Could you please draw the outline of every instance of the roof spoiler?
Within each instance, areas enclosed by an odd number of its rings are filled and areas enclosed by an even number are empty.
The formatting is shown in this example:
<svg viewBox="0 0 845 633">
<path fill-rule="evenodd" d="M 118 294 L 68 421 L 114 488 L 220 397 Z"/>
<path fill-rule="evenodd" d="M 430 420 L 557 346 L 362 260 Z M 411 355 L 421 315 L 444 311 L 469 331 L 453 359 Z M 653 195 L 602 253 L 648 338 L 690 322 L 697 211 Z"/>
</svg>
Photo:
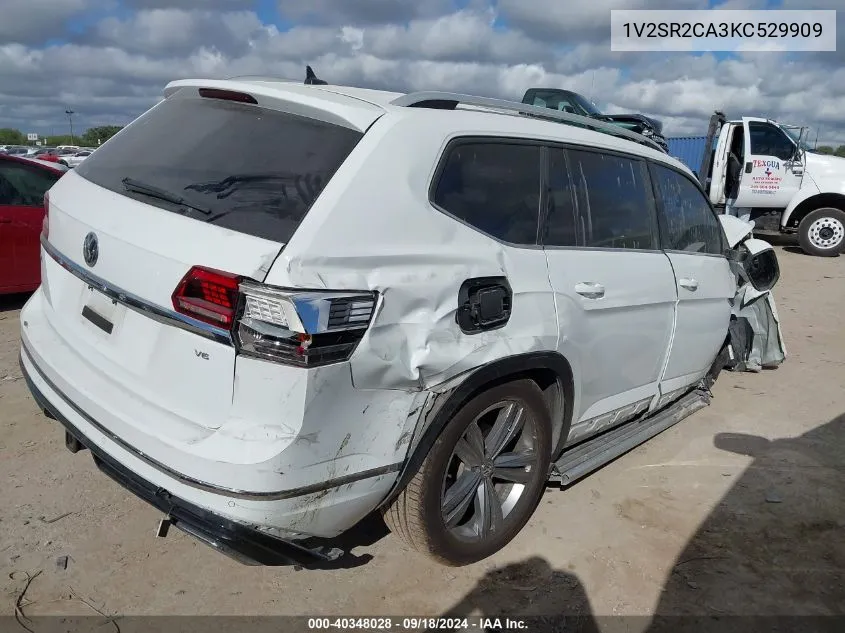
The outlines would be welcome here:
<svg viewBox="0 0 845 633">
<path fill-rule="evenodd" d="M 310 65 L 306 65 L 306 77 L 304 83 L 307 85 L 328 85 L 328 82 L 325 81 L 318 78 L 317 77 Z"/>
</svg>

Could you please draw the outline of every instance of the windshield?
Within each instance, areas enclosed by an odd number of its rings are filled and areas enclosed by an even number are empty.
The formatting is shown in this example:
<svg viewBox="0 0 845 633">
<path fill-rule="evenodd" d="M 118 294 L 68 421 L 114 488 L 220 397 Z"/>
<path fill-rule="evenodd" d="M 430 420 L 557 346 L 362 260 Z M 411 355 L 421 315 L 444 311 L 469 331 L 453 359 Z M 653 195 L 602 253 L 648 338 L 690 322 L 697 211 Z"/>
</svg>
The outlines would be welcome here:
<svg viewBox="0 0 845 633">
<path fill-rule="evenodd" d="M 600 110 L 590 101 L 581 95 L 573 92 L 572 96 L 573 100 L 577 102 L 580 106 L 590 114 L 593 115 L 601 114 Z"/>
<path fill-rule="evenodd" d="M 545 107 L 564 112 L 585 116 L 595 115 L 600 113 L 592 103 L 579 94 L 567 90 L 551 89 L 536 89 L 529 92 L 533 98 L 532 104 L 541 107 Z"/>
<path fill-rule="evenodd" d="M 782 131 L 786 133 L 795 144 L 799 146 L 802 150 L 809 151 L 813 151 L 813 148 L 809 146 L 806 140 L 802 138 L 799 142 L 802 128 L 791 128 L 783 126 L 780 126 Z"/>
<path fill-rule="evenodd" d="M 222 100 L 188 98 L 163 101 L 79 164 L 75 173 L 101 186 L 171 212 L 184 213 L 186 206 L 204 211 L 191 218 L 262 238 L 287 243 L 322 190 L 362 137 L 360 132 L 301 116 Z"/>
</svg>

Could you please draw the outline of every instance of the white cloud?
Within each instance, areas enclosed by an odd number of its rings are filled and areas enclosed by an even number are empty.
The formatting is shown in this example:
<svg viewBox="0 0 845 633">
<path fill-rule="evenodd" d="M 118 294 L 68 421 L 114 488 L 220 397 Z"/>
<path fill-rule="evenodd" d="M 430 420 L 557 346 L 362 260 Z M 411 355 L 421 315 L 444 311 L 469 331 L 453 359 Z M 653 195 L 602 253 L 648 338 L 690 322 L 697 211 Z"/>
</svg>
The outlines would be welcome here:
<svg viewBox="0 0 845 633">
<path fill-rule="evenodd" d="M 308 3 L 279 0 L 280 10 L 307 21 L 285 32 L 263 22 L 252 10 L 253 0 L 131 0 L 136 10 L 90 23 L 88 30 L 68 35 L 68 43 L 42 48 L 39 43 L 60 33 L 65 20 L 116 0 L 61 0 L 62 8 L 45 17 L 44 4 L 57 5 L 57 0 L 0 0 L 5 12 L 9 6 L 21 20 L 12 38 L 5 20 L 0 21 L 0 125 L 47 133 L 65 128 L 64 108 L 73 107 L 78 126 L 128 122 L 158 100 L 164 85 L 175 78 L 268 75 L 302 80 L 306 63 L 328 82 L 402 91 L 440 89 L 517 99 L 531 86 L 570 88 L 591 97 L 610 112 L 637 111 L 663 119 L 667 134 L 704 134 L 709 113 L 718 108 L 730 116 L 761 115 L 821 127 L 825 138 L 845 140 L 845 74 L 840 53 L 786 56 L 778 53 L 746 53 L 727 58 L 709 54 L 611 53 L 608 39 L 610 8 L 700 8 L 707 0 L 594 0 L 583 4 L 542 0 L 498 0 L 496 13 L 488 0 L 469 0 L 461 10 L 450 9 L 452 0 L 312 0 Z M 763 0 L 727 0 L 731 7 L 751 8 Z"/>
<path fill-rule="evenodd" d="M 176 8 L 165 8 L 140 11 L 127 20 L 110 17 L 103 20 L 95 27 L 94 38 L 105 45 L 115 45 L 132 52 L 149 52 L 159 55 L 188 54 L 199 45 L 209 46 L 233 55 L 245 53 L 256 39 L 277 33 L 276 28 L 265 26 L 252 11 L 222 12 L 203 10 L 187 10 Z"/>
<path fill-rule="evenodd" d="M 81 13 L 90 7 L 93 3 L 85 0 L 10 0 L 2 0 L 0 12 L 0 43 L 37 43 L 62 34 L 66 20 Z"/>
<path fill-rule="evenodd" d="M 450 12 L 454 7 L 451 0 L 278 0 L 279 11 L 287 19 L 319 24 L 346 25 L 388 24 L 406 22 L 413 19 L 428 18 Z"/>
</svg>

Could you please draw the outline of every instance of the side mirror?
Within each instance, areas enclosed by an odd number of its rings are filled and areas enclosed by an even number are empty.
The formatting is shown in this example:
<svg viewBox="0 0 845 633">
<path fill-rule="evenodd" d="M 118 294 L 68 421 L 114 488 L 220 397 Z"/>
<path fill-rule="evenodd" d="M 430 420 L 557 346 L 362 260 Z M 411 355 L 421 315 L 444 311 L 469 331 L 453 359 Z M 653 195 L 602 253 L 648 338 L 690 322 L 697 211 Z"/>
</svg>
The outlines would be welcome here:
<svg viewBox="0 0 845 633">
<path fill-rule="evenodd" d="M 769 243 L 759 239 L 752 238 L 744 241 L 738 250 L 742 259 L 733 260 L 740 264 L 740 274 L 747 281 L 759 292 L 764 292 L 772 289 L 779 279 L 780 272 L 775 250 Z"/>
</svg>

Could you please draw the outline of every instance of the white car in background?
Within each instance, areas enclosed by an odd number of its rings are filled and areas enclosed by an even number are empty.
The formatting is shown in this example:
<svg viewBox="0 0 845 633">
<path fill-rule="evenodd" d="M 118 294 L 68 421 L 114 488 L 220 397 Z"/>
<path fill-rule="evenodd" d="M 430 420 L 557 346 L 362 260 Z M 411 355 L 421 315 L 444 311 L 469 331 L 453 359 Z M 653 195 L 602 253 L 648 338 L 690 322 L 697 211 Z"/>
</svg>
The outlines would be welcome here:
<svg viewBox="0 0 845 633">
<path fill-rule="evenodd" d="M 774 285 L 780 273 L 772 246 L 755 239 L 732 245 L 693 173 L 649 140 L 613 124 L 524 104 L 446 93 L 399 94 L 345 87 L 251 80 L 171 82 L 164 99 L 50 188 L 41 242 L 42 284 L 21 311 L 21 366 L 30 390 L 46 414 L 63 425 L 70 450 L 89 449 L 101 470 L 162 511 L 161 535 L 171 524 L 242 560 L 322 565 L 340 553 L 331 540 L 379 508 L 391 529 L 412 548 L 450 566 L 473 563 L 502 549 L 529 520 L 550 478 L 570 483 L 672 425 L 708 402 L 708 388 L 727 361 L 732 306 L 742 274 L 762 293 Z"/>
<path fill-rule="evenodd" d="M 78 167 L 86 158 L 92 154 L 94 150 L 85 149 L 63 158 L 66 163 L 67 163 L 68 167 L 73 168 Z"/>
</svg>

